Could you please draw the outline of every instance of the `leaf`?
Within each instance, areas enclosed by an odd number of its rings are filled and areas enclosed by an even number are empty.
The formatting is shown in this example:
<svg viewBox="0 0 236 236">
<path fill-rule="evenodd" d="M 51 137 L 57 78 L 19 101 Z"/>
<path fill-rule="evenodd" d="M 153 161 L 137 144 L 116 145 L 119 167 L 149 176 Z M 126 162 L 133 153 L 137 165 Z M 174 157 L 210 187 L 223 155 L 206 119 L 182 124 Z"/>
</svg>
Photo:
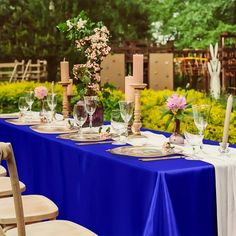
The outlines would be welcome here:
<svg viewBox="0 0 236 236">
<path fill-rule="evenodd" d="M 165 125 L 165 129 L 167 130 L 172 120 L 173 120 L 173 116 L 169 116 L 169 117 Z"/>
</svg>

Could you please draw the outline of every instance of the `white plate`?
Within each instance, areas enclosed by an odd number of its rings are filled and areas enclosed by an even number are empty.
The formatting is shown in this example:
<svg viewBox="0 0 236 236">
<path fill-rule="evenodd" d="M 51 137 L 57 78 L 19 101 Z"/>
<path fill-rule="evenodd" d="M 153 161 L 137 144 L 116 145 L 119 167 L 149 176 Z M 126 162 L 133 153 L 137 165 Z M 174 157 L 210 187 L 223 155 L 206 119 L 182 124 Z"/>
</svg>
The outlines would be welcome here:
<svg viewBox="0 0 236 236">
<path fill-rule="evenodd" d="M 36 125 L 29 127 L 33 130 L 40 133 L 54 134 L 65 133 L 69 133 L 78 132 L 77 130 L 73 129 L 70 128 L 64 125 L 52 125 L 46 124 L 42 124 L 40 125 Z"/>
</svg>

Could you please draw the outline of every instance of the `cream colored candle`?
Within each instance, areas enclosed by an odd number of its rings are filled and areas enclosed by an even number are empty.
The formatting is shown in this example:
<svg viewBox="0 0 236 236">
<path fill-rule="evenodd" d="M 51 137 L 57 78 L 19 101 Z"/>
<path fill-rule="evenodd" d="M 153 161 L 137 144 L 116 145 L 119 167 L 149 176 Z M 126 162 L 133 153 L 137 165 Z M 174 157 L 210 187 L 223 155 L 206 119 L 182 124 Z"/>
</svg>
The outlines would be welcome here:
<svg viewBox="0 0 236 236">
<path fill-rule="evenodd" d="M 52 81 L 51 86 L 51 93 L 54 94 L 54 81 Z"/>
<path fill-rule="evenodd" d="M 73 79 L 69 79 L 70 84 L 67 86 L 67 96 L 72 96 L 73 94 Z"/>
<path fill-rule="evenodd" d="M 64 59 L 65 60 L 60 62 L 61 76 L 61 82 L 69 82 L 69 62 Z"/>
<path fill-rule="evenodd" d="M 128 101 L 134 101 L 134 94 L 135 92 L 133 87 L 131 86 L 130 85 L 130 84 L 134 84 L 135 82 L 135 80 L 133 76 L 126 76 L 125 79 L 125 100 Z"/>
<path fill-rule="evenodd" d="M 227 104 L 225 116 L 224 126 L 223 137 L 222 143 L 222 147 L 225 148 L 228 141 L 229 128 L 230 122 L 230 118 L 233 102 L 233 97 L 234 96 L 230 95 L 227 100 Z"/>
<path fill-rule="evenodd" d="M 139 83 L 142 84 L 143 82 L 143 55 L 141 54 L 134 54 L 133 57 L 133 76 L 135 80 L 135 83 Z"/>
</svg>

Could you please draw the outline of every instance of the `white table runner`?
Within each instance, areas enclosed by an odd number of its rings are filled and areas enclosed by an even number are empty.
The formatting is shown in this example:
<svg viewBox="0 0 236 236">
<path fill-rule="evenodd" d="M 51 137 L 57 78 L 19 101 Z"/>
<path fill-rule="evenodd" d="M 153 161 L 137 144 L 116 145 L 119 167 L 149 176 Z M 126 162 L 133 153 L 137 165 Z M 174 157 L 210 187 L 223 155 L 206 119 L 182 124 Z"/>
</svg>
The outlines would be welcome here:
<svg viewBox="0 0 236 236">
<path fill-rule="evenodd" d="M 228 156 L 220 154 L 218 150 L 218 146 L 210 145 L 204 145 L 203 149 L 204 153 L 196 154 L 204 161 L 211 164 L 215 167 L 215 176 L 216 192 L 217 214 L 217 218 L 218 236 L 236 236 L 236 149 L 230 148 L 230 152 Z M 127 142 L 134 146 L 157 146 L 162 147 L 163 144 L 169 140 L 163 135 L 155 134 L 151 132 L 147 131 L 141 133 L 148 138 L 139 138 L 131 139 Z M 192 152 L 190 147 L 186 145 L 183 148 L 184 153 L 188 154 Z"/>
</svg>

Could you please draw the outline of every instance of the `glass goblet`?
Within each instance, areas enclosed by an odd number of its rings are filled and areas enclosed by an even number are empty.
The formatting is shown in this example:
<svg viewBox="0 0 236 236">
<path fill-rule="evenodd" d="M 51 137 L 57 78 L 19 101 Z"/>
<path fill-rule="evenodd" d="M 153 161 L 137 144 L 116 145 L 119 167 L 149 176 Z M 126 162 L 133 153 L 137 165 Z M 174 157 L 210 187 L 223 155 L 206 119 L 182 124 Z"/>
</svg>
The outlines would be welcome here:
<svg viewBox="0 0 236 236">
<path fill-rule="evenodd" d="M 35 92 L 31 91 L 25 95 L 26 101 L 29 107 L 30 118 L 31 116 L 32 118 L 32 106 L 34 102 L 34 93 Z"/>
<path fill-rule="evenodd" d="M 88 114 L 86 110 L 85 105 L 79 104 L 75 104 L 73 110 L 73 117 L 76 123 L 79 127 L 78 136 L 81 137 L 82 137 L 82 127 L 85 122 L 86 122 Z"/>
<path fill-rule="evenodd" d="M 20 118 L 22 118 L 23 123 L 25 119 L 25 114 L 28 109 L 29 109 L 29 105 L 27 104 L 26 97 L 20 97 L 18 101 L 18 107 L 20 111 Z"/>
<path fill-rule="evenodd" d="M 187 142 L 191 147 L 192 148 L 192 152 L 191 157 L 187 158 L 188 159 L 201 159 L 201 158 L 196 156 L 196 155 L 199 151 L 202 143 L 203 137 L 203 135 L 200 135 L 197 130 L 197 132 L 185 130 L 184 133 L 185 138 Z"/>
<path fill-rule="evenodd" d="M 89 126 L 91 131 L 92 127 L 92 121 L 93 115 L 96 109 L 97 105 L 97 98 L 98 100 L 97 96 L 84 96 L 85 108 L 89 116 Z"/>
<path fill-rule="evenodd" d="M 114 132 L 118 135 L 118 139 L 113 142 L 112 143 L 112 144 L 117 145 L 123 145 L 126 143 L 122 140 L 121 136 L 123 132 L 124 134 L 126 130 L 126 125 L 121 116 L 120 110 L 112 110 L 111 115 L 111 126 Z"/>
<path fill-rule="evenodd" d="M 55 111 L 55 110 L 57 103 L 57 99 L 56 94 L 51 94 L 47 96 L 47 104 L 50 110 L 51 116 L 51 121 L 54 121 Z"/>
<path fill-rule="evenodd" d="M 134 103 L 130 101 L 119 101 L 119 104 L 121 116 L 125 123 L 126 126 L 126 130 L 125 134 L 127 138 L 128 136 L 128 126 L 129 122 L 131 119 L 133 115 L 134 107 Z"/>
<path fill-rule="evenodd" d="M 204 104 L 200 105 L 194 105 L 192 106 L 194 122 L 199 132 L 199 136 L 200 135 L 204 137 L 203 133 L 207 126 L 209 117 L 210 115 L 211 106 L 207 104 Z M 203 144 L 201 144 L 200 148 L 203 149 Z"/>
</svg>

